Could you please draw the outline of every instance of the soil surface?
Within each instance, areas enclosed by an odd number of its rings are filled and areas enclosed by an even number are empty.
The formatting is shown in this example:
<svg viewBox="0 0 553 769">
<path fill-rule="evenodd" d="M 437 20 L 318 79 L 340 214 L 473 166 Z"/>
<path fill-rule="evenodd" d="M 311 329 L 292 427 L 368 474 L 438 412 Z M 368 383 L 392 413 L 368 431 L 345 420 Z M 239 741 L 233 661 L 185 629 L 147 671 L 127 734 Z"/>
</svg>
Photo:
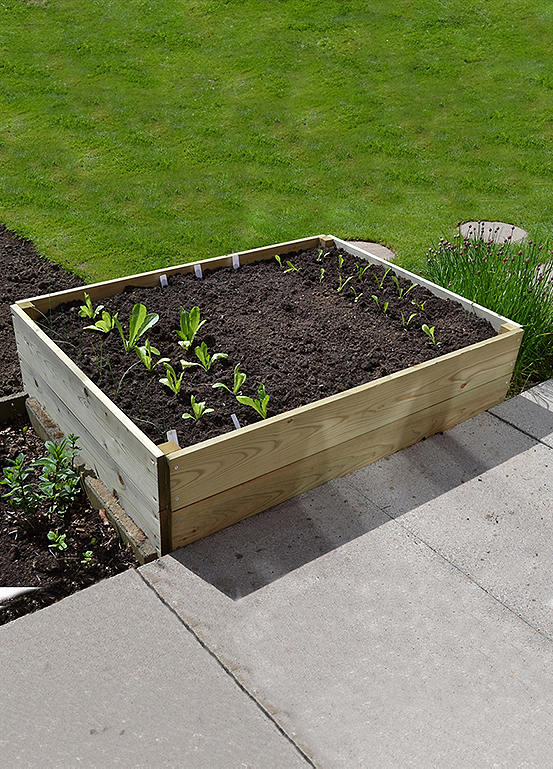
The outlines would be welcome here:
<svg viewBox="0 0 553 769">
<path fill-rule="evenodd" d="M 102 301 L 107 311 L 117 312 L 125 330 L 133 304 L 141 302 L 161 319 L 145 336 L 172 362 L 178 375 L 181 371 L 180 360 L 198 361 L 193 352 L 186 353 L 178 346 L 179 308 L 189 309 L 198 304 L 204 323 L 193 346 L 205 340 L 210 352 L 228 353 L 228 360 L 215 362 L 207 373 L 200 366 L 185 370 L 180 393 L 176 396 L 158 382 L 165 373 L 161 365 L 149 373 L 134 352 L 125 353 L 117 330 L 106 335 L 83 328 L 92 321 L 79 318 L 79 302 L 57 308 L 41 326 L 154 442 L 164 441 L 168 430 L 175 429 L 183 447 L 234 429 L 231 414 L 235 413 L 243 426 L 260 420 L 253 408 L 240 404 L 227 390 L 211 388 L 219 380 L 232 387 L 233 368 L 237 363 L 248 376 L 241 393 L 255 398 L 258 385 L 263 382 L 270 396 L 269 417 L 496 335 L 489 323 L 464 311 L 460 305 L 438 298 L 419 285 L 400 298 L 399 291 L 410 289 L 411 283 L 401 280 L 397 287 L 389 274 L 383 278 L 384 268 L 369 268 L 360 279 L 356 259 L 333 248 L 323 260 L 317 249 L 283 257 L 284 270 L 273 259 L 237 269 L 221 268 L 204 274 L 203 280 L 193 274 L 169 276 L 169 287 L 129 288 L 125 293 Z M 184 412 L 190 412 L 190 395 L 215 410 L 198 421 L 181 419 Z M 422 324 L 435 327 L 436 346 L 421 329 Z M 285 271 L 287 259 L 300 271 Z M 341 291 L 336 290 L 349 276 L 354 276 Z M 138 361 L 123 380 L 123 374 Z"/>
<path fill-rule="evenodd" d="M 60 267 L 42 258 L 30 241 L 19 238 L 0 225 L 0 343 L 2 351 L 2 374 L 0 378 L 0 396 L 11 395 L 21 391 L 22 387 L 15 341 L 9 307 L 14 301 L 42 294 L 82 285 L 83 280 L 64 270 Z"/>
<path fill-rule="evenodd" d="M 38 590 L 0 604 L 0 625 L 18 617 L 46 606 L 72 593 L 136 565 L 132 552 L 123 546 L 116 533 L 103 514 L 91 507 L 85 494 L 81 492 L 76 503 L 64 516 L 48 514 L 46 509 L 39 509 L 32 516 L 10 511 L 6 501 L 0 497 L 0 586 L 37 586 Z M 6 467 L 8 459 L 13 459 L 22 452 L 29 462 L 45 455 L 44 444 L 28 426 L 25 418 L 21 417 L 11 424 L 0 426 L 0 468 Z M 67 549 L 59 554 L 49 549 L 48 531 L 57 529 L 66 535 Z M 83 553 L 92 550 L 92 564 L 82 564 Z M 0 487 L 3 495 L 6 487 Z"/>
</svg>

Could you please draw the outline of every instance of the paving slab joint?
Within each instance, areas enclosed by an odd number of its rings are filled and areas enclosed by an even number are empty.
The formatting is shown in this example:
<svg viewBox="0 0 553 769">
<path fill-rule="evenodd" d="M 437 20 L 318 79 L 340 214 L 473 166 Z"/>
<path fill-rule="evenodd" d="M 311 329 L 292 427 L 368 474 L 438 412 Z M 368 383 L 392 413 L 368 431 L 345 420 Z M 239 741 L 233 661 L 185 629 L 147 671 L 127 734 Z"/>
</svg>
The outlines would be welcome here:
<svg viewBox="0 0 553 769">
<path fill-rule="evenodd" d="M 83 488 L 92 506 L 98 510 L 103 510 L 106 516 L 119 535 L 123 542 L 129 546 L 140 564 L 146 564 L 158 558 L 156 550 L 146 535 L 125 511 L 90 467 L 78 456 L 75 460 L 76 466 L 79 471 Z M 29 397 L 24 403 L 32 426 L 41 439 L 59 442 L 66 436 L 51 418 L 39 402 Z"/>
</svg>

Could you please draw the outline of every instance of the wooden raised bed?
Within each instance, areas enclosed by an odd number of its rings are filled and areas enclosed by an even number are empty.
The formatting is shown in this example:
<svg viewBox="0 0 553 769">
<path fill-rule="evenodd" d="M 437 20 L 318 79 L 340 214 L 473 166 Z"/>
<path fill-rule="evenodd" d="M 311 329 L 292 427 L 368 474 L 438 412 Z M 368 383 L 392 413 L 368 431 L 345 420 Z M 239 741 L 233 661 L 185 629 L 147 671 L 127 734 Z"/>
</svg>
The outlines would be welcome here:
<svg viewBox="0 0 553 769">
<path fill-rule="evenodd" d="M 20 301 L 11 307 L 24 385 L 28 395 L 38 400 L 63 431 L 79 435 L 84 458 L 161 553 L 165 553 L 365 465 L 456 424 L 500 402 L 505 397 L 523 333 L 523 327 L 333 236 L 315 236 L 238 253 L 241 265 L 303 249 L 336 246 L 372 264 L 390 266 L 396 274 L 424 286 L 438 296 L 457 302 L 490 322 L 497 332 L 497 336 L 404 370 L 181 450 L 174 443 L 155 445 L 79 368 L 33 321 L 60 304 L 84 298 L 85 289 L 94 301 L 122 292 L 126 286 L 158 285 L 160 275 L 194 271 L 194 262 Z M 204 271 L 233 264 L 232 255 L 199 261 Z"/>
</svg>

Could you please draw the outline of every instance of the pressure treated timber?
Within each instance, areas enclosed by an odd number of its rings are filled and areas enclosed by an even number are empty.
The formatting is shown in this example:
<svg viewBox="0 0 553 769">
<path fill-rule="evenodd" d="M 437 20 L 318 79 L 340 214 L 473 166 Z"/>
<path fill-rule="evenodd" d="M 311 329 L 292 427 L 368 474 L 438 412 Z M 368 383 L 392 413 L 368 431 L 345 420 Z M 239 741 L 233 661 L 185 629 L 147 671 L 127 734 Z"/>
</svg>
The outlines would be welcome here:
<svg viewBox="0 0 553 769">
<path fill-rule="evenodd" d="M 162 554 L 368 463 L 469 417 L 501 401 L 507 390 L 523 332 L 519 325 L 331 235 L 321 235 L 239 252 L 241 265 L 308 248 L 338 246 L 358 258 L 384 267 L 489 320 L 497 333 L 495 337 L 219 437 L 181 450 L 172 441 L 156 446 L 92 382 L 35 322 L 59 304 L 83 299 L 85 291 L 96 301 L 123 291 L 128 286 L 157 286 L 160 275 L 193 272 L 195 262 L 24 300 L 11 307 L 25 389 L 49 411 L 65 433 L 72 432 L 80 436 L 84 457 Z M 232 254 L 199 261 L 204 272 L 220 267 L 232 268 Z"/>
<path fill-rule="evenodd" d="M 337 477 L 343 476 L 438 432 L 449 428 L 502 401 L 507 391 L 508 381 L 503 377 L 468 391 L 463 391 L 444 402 L 438 403 L 337 445 L 277 469 L 173 512 L 172 517 L 172 549 L 188 544 L 245 518 L 265 510 Z"/>
</svg>

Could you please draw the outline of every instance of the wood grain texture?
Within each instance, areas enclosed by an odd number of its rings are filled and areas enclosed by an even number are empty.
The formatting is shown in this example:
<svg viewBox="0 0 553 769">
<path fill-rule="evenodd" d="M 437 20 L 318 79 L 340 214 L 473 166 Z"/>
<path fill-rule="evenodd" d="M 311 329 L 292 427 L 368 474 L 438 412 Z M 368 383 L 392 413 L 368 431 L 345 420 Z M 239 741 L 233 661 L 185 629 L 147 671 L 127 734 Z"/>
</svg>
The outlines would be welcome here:
<svg viewBox="0 0 553 769">
<path fill-rule="evenodd" d="M 279 467 L 340 444 L 391 422 L 395 422 L 425 408 L 447 400 L 464 390 L 472 390 L 487 382 L 502 378 L 506 383 L 510 378 L 523 332 L 519 328 L 435 359 L 271 418 L 168 455 L 171 473 L 171 509 L 175 510 L 274 470 Z"/>
<path fill-rule="evenodd" d="M 445 402 L 439 403 L 322 451 L 178 510 L 172 512 L 172 548 L 176 549 L 309 490 L 330 480 L 347 474 L 410 445 L 425 437 L 449 428 L 502 401 L 508 388 L 505 378 L 501 377 L 459 394 Z"/>
</svg>

